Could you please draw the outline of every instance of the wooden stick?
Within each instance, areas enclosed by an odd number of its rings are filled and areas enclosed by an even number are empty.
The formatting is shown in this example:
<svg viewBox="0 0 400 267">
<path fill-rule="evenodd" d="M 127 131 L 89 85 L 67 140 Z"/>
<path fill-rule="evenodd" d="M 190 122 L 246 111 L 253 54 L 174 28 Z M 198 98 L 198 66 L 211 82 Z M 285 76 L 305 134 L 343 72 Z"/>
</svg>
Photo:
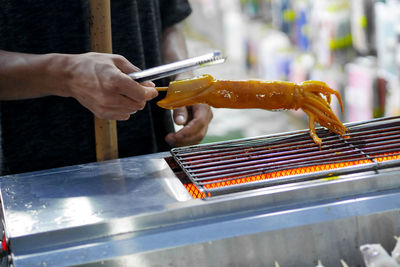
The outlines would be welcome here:
<svg viewBox="0 0 400 267">
<path fill-rule="evenodd" d="M 110 0 L 90 0 L 90 26 L 91 50 L 95 52 L 108 53 L 112 53 L 111 28 Z M 97 161 L 101 161 L 118 158 L 117 128 L 115 120 L 103 120 L 96 117 L 94 118 L 95 126 L 96 152 Z"/>
<path fill-rule="evenodd" d="M 168 89 L 168 87 L 156 87 L 156 90 L 159 91 L 167 91 Z"/>
</svg>

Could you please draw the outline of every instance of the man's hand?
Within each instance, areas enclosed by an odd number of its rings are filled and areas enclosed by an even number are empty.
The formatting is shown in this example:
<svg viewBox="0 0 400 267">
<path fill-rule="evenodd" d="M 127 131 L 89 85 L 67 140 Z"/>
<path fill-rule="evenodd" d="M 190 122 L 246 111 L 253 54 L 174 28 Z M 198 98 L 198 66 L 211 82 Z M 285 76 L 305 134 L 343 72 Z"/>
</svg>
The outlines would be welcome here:
<svg viewBox="0 0 400 267">
<path fill-rule="evenodd" d="M 88 54 L 70 56 L 70 60 L 67 60 L 66 71 L 69 76 L 65 83 L 67 95 L 75 98 L 84 106 L 94 113 L 97 117 L 102 119 L 125 120 L 129 119 L 130 115 L 144 108 L 147 101 L 159 95 L 153 82 L 144 82 L 140 84 L 130 78 L 127 74 L 140 70 L 126 59 L 118 55 L 93 53 L 86 53 Z"/>
<path fill-rule="evenodd" d="M 197 144 L 203 139 L 206 134 L 209 124 L 213 116 L 212 112 L 209 106 L 204 104 L 198 104 L 192 106 L 180 108 L 173 111 L 173 117 L 176 124 L 185 126 L 182 129 L 175 133 L 169 133 L 164 140 L 172 146 L 181 146 Z M 188 57 L 186 44 L 183 32 L 179 25 L 175 25 L 164 30 L 163 35 L 163 43 L 162 43 L 164 59 L 164 63 L 169 63 L 182 60 Z M 174 80 L 178 80 L 190 77 L 192 75 L 187 72 L 176 76 Z"/>
<path fill-rule="evenodd" d="M 208 126 L 213 116 L 211 109 L 208 105 L 202 104 L 197 104 L 192 106 L 175 109 L 173 112 L 173 116 L 174 120 L 177 125 L 184 125 L 184 127 L 177 132 L 168 134 L 165 139 L 170 145 L 175 147 L 180 146 L 192 145 L 197 144 L 204 138 L 207 132 Z"/>
<path fill-rule="evenodd" d="M 9 52 L 0 50 L 0 100 L 13 100 L 35 98 L 52 95 L 66 97 L 73 97 L 97 116 L 102 119 L 126 120 L 133 113 L 144 108 L 147 101 L 159 95 L 153 83 L 149 82 L 139 84 L 131 79 L 127 74 L 140 70 L 120 55 L 96 53 L 91 53 L 71 55 L 67 54 L 46 54 L 40 55 Z"/>
</svg>

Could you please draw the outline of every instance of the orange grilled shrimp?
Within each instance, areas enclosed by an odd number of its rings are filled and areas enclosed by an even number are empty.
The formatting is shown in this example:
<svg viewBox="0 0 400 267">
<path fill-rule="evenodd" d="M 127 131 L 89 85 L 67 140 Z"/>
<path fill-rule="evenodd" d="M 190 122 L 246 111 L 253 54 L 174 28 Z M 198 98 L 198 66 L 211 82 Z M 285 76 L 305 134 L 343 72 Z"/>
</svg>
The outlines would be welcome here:
<svg viewBox="0 0 400 267">
<path fill-rule="evenodd" d="M 309 121 L 310 135 L 316 144 L 321 144 L 321 139 L 316 135 L 314 122 L 316 122 L 337 134 L 342 135 L 346 134 L 346 128 L 333 112 L 330 106 L 331 94 L 334 94 L 338 99 L 343 112 L 342 100 L 339 93 L 335 90 L 330 88 L 326 83 L 317 81 L 307 81 L 297 84 L 289 82 L 277 81 L 263 81 L 253 80 L 245 81 L 215 80 L 209 74 L 194 78 L 185 80 L 171 82 L 168 88 L 166 97 L 157 103 L 161 107 L 168 109 L 173 109 L 184 106 L 188 106 L 200 103 L 204 103 L 216 108 L 233 108 L 238 109 L 257 108 L 271 110 L 301 109 L 309 116 Z"/>
</svg>

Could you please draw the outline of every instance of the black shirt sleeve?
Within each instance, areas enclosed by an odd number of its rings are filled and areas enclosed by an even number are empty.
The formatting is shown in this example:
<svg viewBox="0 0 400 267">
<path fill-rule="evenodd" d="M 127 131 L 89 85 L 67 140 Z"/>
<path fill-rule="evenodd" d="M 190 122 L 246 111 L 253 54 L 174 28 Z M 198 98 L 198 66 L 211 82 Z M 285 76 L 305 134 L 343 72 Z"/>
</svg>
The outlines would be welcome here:
<svg viewBox="0 0 400 267">
<path fill-rule="evenodd" d="M 190 15 L 192 10 L 187 0 L 161 0 L 160 3 L 160 9 L 162 24 L 163 29 L 164 29 L 180 22 Z"/>
</svg>

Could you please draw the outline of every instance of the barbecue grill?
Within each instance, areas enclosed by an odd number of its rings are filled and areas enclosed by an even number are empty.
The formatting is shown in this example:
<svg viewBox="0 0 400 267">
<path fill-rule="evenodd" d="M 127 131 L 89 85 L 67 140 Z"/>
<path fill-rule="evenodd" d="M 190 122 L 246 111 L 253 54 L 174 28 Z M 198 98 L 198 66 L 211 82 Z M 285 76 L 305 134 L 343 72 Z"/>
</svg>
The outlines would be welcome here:
<svg viewBox="0 0 400 267">
<path fill-rule="evenodd" d="M 7 244 L 8 263 L 17 266 L 97 265 L 114 266 L 272 266 L 277 262 L 282 266 L 315 266 L 320 259 L 325 266 L 340 266 L 340 258 L 352 266 L 364 266 L 358 246 L 368 243 L 381 243 L 389 252 L 395 244 L 394 236 L 400 233 L 400 116 L 347 124 L 349 130 L 347 136 L 337 136 L 322 128 L 316 129 L 323 142 L 321 146 L 314 144 L 307 131 L 300 131 L 179 148 L 167 152 L 2 177 L 0 184 L 4 227 Z"/>
<path fill-rule="evenodd" d="M 384 118 L 370 122 L 348 124 L 349 133 L 343 137 L 330 133 L 325 129 L 320 129 L 318 135 L 322 135 L 324 142 L 320 148 L 311 142 L 307 131 L 302 131 L 271 136 L 247 139 L 207 145 L 173 149 L 172 154 L 192 183 L 186 184 L 194 197 L 204 198 L 243 190 L 323 177 L 336 176 L 356 172 L 387 168 L 393 165 L 398 165 L 397 161 L 391 161 L 400 157 L 400 125 L 397 120 Z"/>
</svg>

